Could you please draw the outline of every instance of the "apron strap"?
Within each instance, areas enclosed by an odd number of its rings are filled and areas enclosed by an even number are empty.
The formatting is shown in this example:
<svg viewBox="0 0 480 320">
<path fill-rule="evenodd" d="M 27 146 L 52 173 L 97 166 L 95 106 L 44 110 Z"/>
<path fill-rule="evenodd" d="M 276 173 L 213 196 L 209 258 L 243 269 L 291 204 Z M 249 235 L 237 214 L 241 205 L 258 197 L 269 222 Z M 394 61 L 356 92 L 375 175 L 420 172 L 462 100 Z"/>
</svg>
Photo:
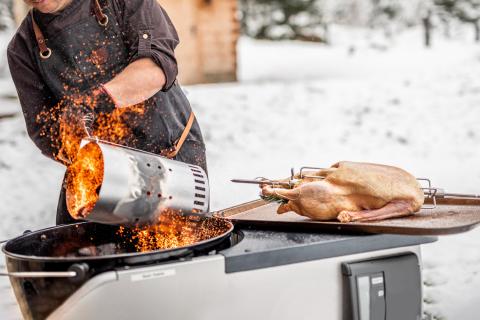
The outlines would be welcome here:
<svg viewBox="0 0 480 320">
<path fill-rule="evenodd" d="M 52 50 L 46 45 L 46 41 L 44 36 L 41 30 L 35 20 L 34 17 L 33 8 L 30 12 L 34 32 L 35 36 L 40 52 L 40 57 L 43 59 L 47 59 L 52 55 Z M 105 27 L 109 22 L 108 16 L 104 14 L 101 6 L 99 0 L 94 0 L 94 13 L 99 24 L 100 25 Z"/>
<path fill-rule="evenodd" d="M 40 51 L 39 53 L 41 58 L 43 59 L 47 59 L 51 56 L 52 52 L 52 50 L 51 49 L 47 47 L 45 39 L 43 34 L 39 27 L 34 18 L 33 10 L 30 10 L 30 13 L 32 21 L 33 28 L 36 40 Z"/>
<path fill-rule="evenodd" d="M 94 0 L 94 11 L 96 18 L 98 22 L 101 26 L 106 26 L 108 23 L 108 16 L 104 14 L 101 6 L 99 2 L 99 0 Z"/>
<path fill-rule="evenodd" d="M 185 127 L 184 130 L 181 135 L 177 140 L 172 147 L 165 149 L 160 152 L 161 155 L 167 158 L 172 159 L 178 154 L 182 147 L 191 129 L 195 119 L 195 116 L 193 112 L 191 112 L 189 118 Z"/>
</svg>

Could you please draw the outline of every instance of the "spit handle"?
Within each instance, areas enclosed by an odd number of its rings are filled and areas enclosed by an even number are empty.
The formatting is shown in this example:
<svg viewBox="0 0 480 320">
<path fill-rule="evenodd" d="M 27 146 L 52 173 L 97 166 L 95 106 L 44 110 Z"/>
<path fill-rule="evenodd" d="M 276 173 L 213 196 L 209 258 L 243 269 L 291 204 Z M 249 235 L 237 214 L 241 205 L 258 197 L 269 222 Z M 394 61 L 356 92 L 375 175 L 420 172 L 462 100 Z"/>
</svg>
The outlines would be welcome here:
<svg viewBox="0 0 480 320">
<path fill-rule="evenodd" d="M 269 179 L 263 178 L 257 179 L 259 178 L 255 179 L 232 179 L 231 182 L 236 183 L 247 184 L 266 185 L 276 185 L 288 187 L 291 187 L 291 183 L 289 182 L 271 180 Z"/>
</svg>

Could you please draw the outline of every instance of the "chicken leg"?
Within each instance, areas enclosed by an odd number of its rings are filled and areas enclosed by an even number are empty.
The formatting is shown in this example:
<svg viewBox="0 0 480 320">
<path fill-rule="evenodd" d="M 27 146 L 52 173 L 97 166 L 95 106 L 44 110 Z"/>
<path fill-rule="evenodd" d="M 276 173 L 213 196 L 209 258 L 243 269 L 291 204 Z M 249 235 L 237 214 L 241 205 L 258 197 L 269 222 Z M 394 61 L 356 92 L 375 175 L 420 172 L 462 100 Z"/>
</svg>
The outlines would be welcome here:
<svg viewBox="0 0 480 320">
<path fill-rule="evenodd" d="M 369 210 L 365 210 L 354 212 L 345 210 L 340 213 L 337 218 L 340 222 L 345 222 L 343 223 L 358 221 L 373 221 L 406 216 L 413 214 L 414 210 L 410 202 L 404 201 L 394 201 L 389 203 L 383 207 L 379 209 Z"/>
</svg>

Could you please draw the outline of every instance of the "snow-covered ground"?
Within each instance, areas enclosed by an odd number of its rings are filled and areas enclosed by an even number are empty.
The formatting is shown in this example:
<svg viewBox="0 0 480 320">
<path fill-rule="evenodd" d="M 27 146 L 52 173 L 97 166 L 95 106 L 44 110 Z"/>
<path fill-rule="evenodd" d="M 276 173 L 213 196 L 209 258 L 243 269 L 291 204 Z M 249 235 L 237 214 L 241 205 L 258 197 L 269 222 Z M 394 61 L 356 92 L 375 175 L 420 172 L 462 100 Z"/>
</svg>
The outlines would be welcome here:
<svg viewBox="0 0 480 320">
<path fill-rule="evenodd" d="M 199 85 L 185 88 L 202 126 L 207 143 L 214 210 L 257 198 L 258 190 L 254 187 L 229 183 L 230 178 L 283 177 L 288 175 L 290 168 L 304 165 L 327 166 L 339 160 L 372 161 L 400 166 L 419 176 L 430 177 L 436 185 L 455 192 L 480 192 L 480 77 L 480 47 L 463 38 L 435 42 L 432 50 L 421 47 L 421 33 L 417 30 L 406 32 L 391 42 L 391 49 L 381 50 L 377 38 L 367 42 L 366 31 L 334 30 L 332 34 L 335 41 L 332 47 L 315 44 L 295 42 L 274 43 L 242 39 L 239 45 L 239 82 L 231 84 Z M 0 191 L 2 207 L 0 211 L 0 238 L 14 236 L 26 229 L 35 229 L 53 224 L 58 191 L 63 173 L 62 168 L 39 154 L 24 132 L 23 119 L 19 116 L 0 120 Z M 480 274 L 480 229 L 462 235 L 446 237 L 424 248 L 425 311 L 435 319 L 477 319 L 480 312 Z M 0 279 L 0 319 L 18 318 L 18 314 L 6 280 Z M 16 101 L 2 99 L 0 114 L 15 107 Z"/>
</svg>

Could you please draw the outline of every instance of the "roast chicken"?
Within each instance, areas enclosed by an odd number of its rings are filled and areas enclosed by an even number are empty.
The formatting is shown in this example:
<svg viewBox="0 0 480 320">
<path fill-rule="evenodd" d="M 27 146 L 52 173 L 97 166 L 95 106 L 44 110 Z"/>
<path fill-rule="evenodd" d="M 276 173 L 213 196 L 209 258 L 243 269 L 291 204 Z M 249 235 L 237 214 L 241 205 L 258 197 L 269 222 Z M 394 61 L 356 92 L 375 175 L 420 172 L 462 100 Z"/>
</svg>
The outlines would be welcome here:
<svg viewBox="0 0 480 320">
<path fill-rule="evenodd" d="M 277 210 L 279 214 L 292 211 L 315 220 L 333 220 L 337 219 L 342 222 L 365 221 L 379 220 L 410 215 L 420 210 L 424 202 L 424 194 L 416 178 L 404 170 L 395 167 L 377 164 L 350 162 L 340 162 L 329 168 L 304 174 L 302 178 L 298 176 L 292 188 L 267 185 L 262 185 L 262 196 L 279 199 L 282 203 Z"/>
</svg>

